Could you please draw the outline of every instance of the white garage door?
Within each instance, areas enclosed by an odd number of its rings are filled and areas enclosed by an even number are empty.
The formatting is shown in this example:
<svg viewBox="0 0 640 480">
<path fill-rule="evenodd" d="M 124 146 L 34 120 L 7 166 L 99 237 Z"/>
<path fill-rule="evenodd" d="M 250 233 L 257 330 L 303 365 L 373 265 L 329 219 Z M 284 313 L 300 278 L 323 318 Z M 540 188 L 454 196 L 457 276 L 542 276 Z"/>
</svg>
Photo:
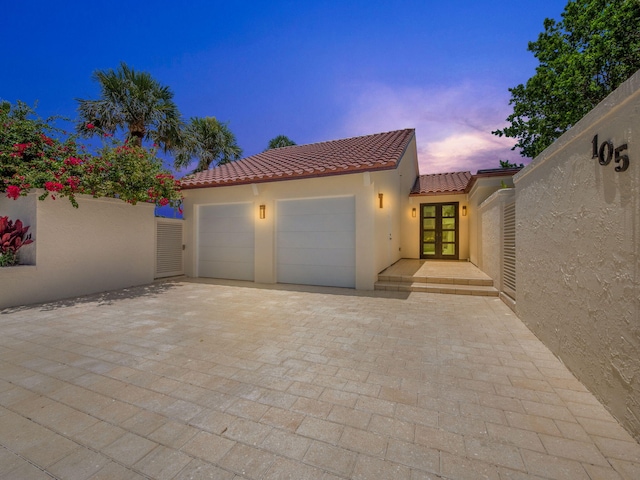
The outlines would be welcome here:
<svg viewBox="0 0 640 480">
<path fill-rule="evenodd" d="M 198 276 L 205 277 L 254 281 L 254 225 L 253 204 L 249 203 L 242 204 L 208 205 L 198 207 Z"/>
<path fill-rule="evenodd" d="M 355 197 L 338 197 L 296 200 L 279 201 L 277 205 L 277 280 L 281 283 L 287 283 L 347 287 L 355 288 Z"/>
</svg>

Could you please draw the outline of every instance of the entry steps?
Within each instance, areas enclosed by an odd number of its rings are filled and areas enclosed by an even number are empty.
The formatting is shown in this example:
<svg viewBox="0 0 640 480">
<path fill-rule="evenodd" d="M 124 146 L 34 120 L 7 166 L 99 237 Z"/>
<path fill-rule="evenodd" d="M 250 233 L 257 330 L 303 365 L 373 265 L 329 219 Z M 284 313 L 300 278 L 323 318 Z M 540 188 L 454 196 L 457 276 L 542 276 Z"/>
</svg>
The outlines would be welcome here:
<svg viewBox="0 0 640 480">
<path fill-rule="evenodd" d="M 378 281 L 374 286 L 375 290 L 452 294 L 463 295 L 489 296 L 498 297 L 500 292 L 493 285 L 493 280 L 491 279 L 438 276 L 411 276 L 387 274 L 383 272 L 378 277 Z"/>
</svg>

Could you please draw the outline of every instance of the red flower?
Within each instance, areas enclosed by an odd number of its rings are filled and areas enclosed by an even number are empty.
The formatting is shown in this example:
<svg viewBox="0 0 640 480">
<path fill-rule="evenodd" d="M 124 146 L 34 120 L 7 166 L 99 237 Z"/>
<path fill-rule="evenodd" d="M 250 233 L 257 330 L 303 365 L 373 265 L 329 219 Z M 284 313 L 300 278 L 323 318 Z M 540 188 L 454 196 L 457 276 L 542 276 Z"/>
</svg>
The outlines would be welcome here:
<svg viewBox="0 0 640 480">
<path fill-rule="evenodd" d="M 41 139 L 48 145 L 50 146 L 54 143 L 52 139 L 43 134 L 40 134 Z"/>
<path fill-rule="evenodd" d="M 45 182 L 45 189 L 49 191 L 54 192 L 61 191 L 64 187 L 64 185 L 58 182 L 54 182 L 48 181 L 50 182 Z"/>
<path fill-rule="evenodd" d="M 77 190 L 79 186 L 79 181 L 78 177 L 69 177 L 67 180 L 67 182 L 70 186 L 73 191 Z"/>
<path fill-rule="evenodd" d="M 92 123 L 88 123 L 86 126 L 86 128 L 90 130 L 95 128 L 95 127 Z"/>
<path fill-rule="evenodd" d="M 64 163 L 67 165 L 78 165 L 82 164 L 82 159 L 77 158 L 73 157 L 68 157 L 70 158 L 65 159 Z"/>
<path fill-rule="evenodd" d="M 166 198 L 162 198 L 159 202 L 161 206 L 165 206 L 169 204 L 169 200 Z"/>
<path fill-rule="evenodd" d="M 17 150 L 18 154 L 18 155 L 22 155 L 25 151 L 25 150 L 31 146 L 31 143 L 25 143 L 21 144 L 13 144 L 14 150 Z"/>
<path fill-rule="evenodd" d="M 21 189 L 17 186 L 11 185 L 7 187 L 7 197 L 16 200 L 20 195 L 20 193 Z"/>
</svg>

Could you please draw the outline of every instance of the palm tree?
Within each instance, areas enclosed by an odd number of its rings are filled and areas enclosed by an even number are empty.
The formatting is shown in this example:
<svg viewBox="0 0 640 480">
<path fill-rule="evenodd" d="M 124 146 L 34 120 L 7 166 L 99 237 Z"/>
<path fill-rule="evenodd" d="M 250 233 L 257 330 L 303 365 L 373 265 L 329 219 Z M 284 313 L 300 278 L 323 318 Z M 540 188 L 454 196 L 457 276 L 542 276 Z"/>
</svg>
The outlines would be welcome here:
<svg viewBox="0 0 640 480">
<path fill-rule="evenodd" d="M 216 166 L 229 163 L 240 158 L 242 154 L 242 150 L 237 144 L 236 138 L 226 123 L 221 123 L 214 117 L 206 117 L 202 118 L 192 117 L 182 132 L 181 140 L 174 150 L 175 159 L 174 164 L 175 168 L 179 169 L 187 167 L 195 157 L 199 161 L 193 173 L 207 170 L 211 165 Z"/>
<path fill-rule="evenodd" d="M 87 137 L 97 132 L 113 134 L 119 128 L 126 129 L 127 139 L 140 147 L 143 140 L 152 140 L 166 150 L 171 148 L 179 137 L 181 126 L 180 112 L 173 101 L 173 93 L 168 87 L 163 86 L 146 72 L 136 72 L 122 61 L 118 69 L 98 70 L 93 73 L 93 79 L 100 84 L 101 91 L 99 100 L 89 100 L 77 99 L 80 119 L 77 124 L 77 131 Z"/>
<path fill-rule="evenodd" d="M 293 146 L 297 143 L 284 135 L 278 135 L 269 141 L 267 149 L 264 151 L 271 149 L 284 147 L 289 146 Z"/>
</svg>

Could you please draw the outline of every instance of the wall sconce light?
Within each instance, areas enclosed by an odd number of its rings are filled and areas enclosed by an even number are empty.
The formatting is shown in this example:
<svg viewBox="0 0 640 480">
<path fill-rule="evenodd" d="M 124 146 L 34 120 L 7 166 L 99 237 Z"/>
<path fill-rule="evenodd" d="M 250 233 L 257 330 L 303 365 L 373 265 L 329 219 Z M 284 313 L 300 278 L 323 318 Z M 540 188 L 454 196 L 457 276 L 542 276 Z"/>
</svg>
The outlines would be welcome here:
<svg viewBox="0 0 640 480">
<path fill-rule="evenodd" d="M 462 207 L 462 216 L 466 216 L 467 214 L 467 207 L 468 206 L 464 205 Z"/>
<path fill-rule="evenodd" d="M 416 216 L 416 208 L 414 207 L 413 206 L 412 211 L 411 213 L 413 218 L 417 217 Z"/>
<path fill-rule="evenodd" d="M 379 201 L 379 208 L 383 208 L 383 193 L 379 193 L 378 195 Z"/>
<path fill-rule="evenodd" d="M 265 219 L 266 213 L 265 215 L 266 208 L 267 207 L 263 204 L 259 206 L 259 218 L 261 219 Z"/>
</svg>

